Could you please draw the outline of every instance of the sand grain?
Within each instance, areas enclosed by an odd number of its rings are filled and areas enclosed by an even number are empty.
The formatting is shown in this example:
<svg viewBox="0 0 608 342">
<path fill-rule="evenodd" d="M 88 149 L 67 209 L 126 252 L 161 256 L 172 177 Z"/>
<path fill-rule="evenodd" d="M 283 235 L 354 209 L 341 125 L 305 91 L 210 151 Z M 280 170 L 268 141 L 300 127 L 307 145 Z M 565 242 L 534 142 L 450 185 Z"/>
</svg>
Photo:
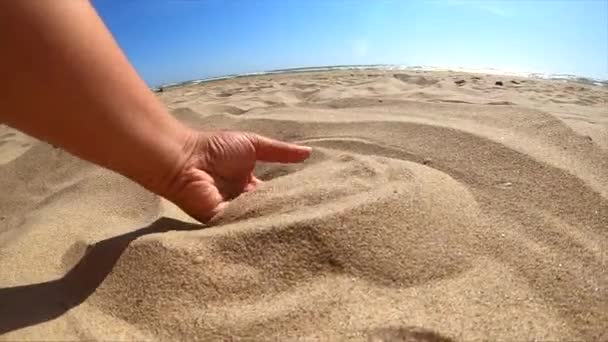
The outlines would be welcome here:
<svg viewBox="0 0 608 342">
<path fill-rule="evenodd" d="M 294 165 L 259 164 L 255 173 L 266 182 L 260 190 L 240 196 L 208 228 L 198 225 L 170 203 L 151 194 L 132 182 L 3 126 L 0 133 L 0 340 L 141 340 L 280 339 L 402 341 L 537 340 L 608 340 L 608 277 L 606 270 L 608 237 L 608 88 L 573 83 L 448 72 L 392 72 L 367 70 L 258 76 L 165 89 L 159 96 L 179 119 L 196 128 L 246 130 L 312 146 L 315 153 L 305 163 Z"/>
</svg>

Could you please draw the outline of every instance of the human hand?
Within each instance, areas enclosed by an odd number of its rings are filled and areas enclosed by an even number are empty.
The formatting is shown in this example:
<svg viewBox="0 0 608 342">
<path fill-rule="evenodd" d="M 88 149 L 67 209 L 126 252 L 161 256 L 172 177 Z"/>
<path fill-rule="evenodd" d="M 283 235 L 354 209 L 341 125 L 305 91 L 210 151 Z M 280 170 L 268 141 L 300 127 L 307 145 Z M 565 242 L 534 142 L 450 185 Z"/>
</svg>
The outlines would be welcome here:
<svg viewBox="0 0 608 342">
<path fill-rule="evenodd" d="M 193 217 L 202 222 L 206 222 L 223 210 L 229 201 L 242 193 L 254 190 L 262 181 L 255 177 L 253 170 L 257 161 L 288 163 L 296 163 L 307 159 L 311 152 L 311 148 L 278 141 L 251 133 L 222 131 L 213 133 L 201 133 L 195 134 L 194 141 L 187 150 L 184 163 L 163 195 Z"/>
</svg>

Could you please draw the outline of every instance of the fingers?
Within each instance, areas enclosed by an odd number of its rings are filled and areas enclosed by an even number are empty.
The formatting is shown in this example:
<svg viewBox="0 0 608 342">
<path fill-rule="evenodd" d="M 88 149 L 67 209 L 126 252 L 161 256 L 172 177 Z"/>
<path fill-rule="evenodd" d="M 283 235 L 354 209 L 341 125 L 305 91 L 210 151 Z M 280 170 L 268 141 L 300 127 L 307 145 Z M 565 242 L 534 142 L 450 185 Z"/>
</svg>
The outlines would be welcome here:
<svg viewBox="0 0 608 342">
<path fill-rule="evenodd" d="M 257 160 L 268 162 L 293 163 L 301 162 L 309 157 L 312 149 L 309 147 L 288 143 L 257 135 L 252 134 L 251 139 L 255 147 Z"/>
<path fill-rule="evenodd" d="M 216 216 L 225 210 L 229 203 L 230 202 L 225 201 L 220 203 L 219 203 L 217 207 L 212 210 L 211 214 L 211 218 L 215 217 Z"/>
<path fill-rule="evenodd" d="M 259 179 L 252 174 L 249 182 L 245 187 L 243 191 L 244 192 L 250 192 L 256 190 L 263 182 L 263 181 Z"/>
<path fill-rule="evenodd" d="M 221 215 L 220 214 L 225 210 L 229 203 L 225 201 L 218 204 L 218 206 L 212 210 L 212 211 L 209 215 L 205 220 L 198 220 L 210 226 L 216 224 Z"/>
<path fill-rule="evenodd" d="M 252 173 L 252 183 L 253 183 L 257 186 L 263 183 L 263 181 L 258 178 L 254 175 Z"/>
<path fill-rule="evenodd" d="M 212 224 L 217 220 L 220 215 L 226 208 L 230 203 L 227 199 L 222 201 L 215 207 L 211 210 L 209 214 L 205 216 L 203 220 L 199 219 L 200 221 L 205 223 Z M 255 191 L 263 182 L 263 181 L 251 174 L 250 179 L 248 183 L 242 191 L 243 193 Z"/>
</svg>

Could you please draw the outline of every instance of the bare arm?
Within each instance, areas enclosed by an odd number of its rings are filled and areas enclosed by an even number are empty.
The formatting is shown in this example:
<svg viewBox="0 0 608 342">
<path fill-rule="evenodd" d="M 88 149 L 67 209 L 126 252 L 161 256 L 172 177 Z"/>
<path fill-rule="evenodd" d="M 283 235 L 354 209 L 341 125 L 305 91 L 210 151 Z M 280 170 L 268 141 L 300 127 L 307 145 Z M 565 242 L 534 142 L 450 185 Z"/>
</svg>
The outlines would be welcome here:
<svg viewBox="0 0 608 342">
<path fill-rule="evenodd" d="M 33 136 L 63 147 L 71 153 L 120 173 L 174 202 L 193 217 L 205 222 L 221 211 L 231 199 L 244 192 L 254 190 L 262 182 L 252 173 L 257 160 L 272 162 L 300 162 L 310 155 L 311 149 L 243 132 L 197 132 L 183 125 L 170 115 L 136 73 L 89 2 L 84 0 L 8 0 L 0 2 L 0 41 L 4 49 L 0 54 L 0 120 Z"/>
<path fill-rule="evenodd" d="M 153 191 L 160 191 L 175 174 L 183 161 L 183 150 L 191 142 L 193 133 L 169 114 L 136 73 L 88 1 L 21 0 L 17 1 L 0 1 L 0 41 L 4 47 L 0 57 L 0 103 L 0 120 L 31 135 L 63 147 L 73 154 L 121 173 L 139 182 Z"/>
</svg>

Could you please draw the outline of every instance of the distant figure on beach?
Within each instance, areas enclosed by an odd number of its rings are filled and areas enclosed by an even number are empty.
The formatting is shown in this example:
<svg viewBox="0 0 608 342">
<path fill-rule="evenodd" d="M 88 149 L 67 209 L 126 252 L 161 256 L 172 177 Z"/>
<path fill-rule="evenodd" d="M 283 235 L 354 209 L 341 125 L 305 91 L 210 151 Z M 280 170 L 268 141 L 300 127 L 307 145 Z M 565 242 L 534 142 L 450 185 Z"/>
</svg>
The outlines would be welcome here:
<svg viewBox="0 0 608 342">
<path fill-rule="evenodd" d="M 283 142 L 246 132 L 214 132 L 196 131 L 184 125 L 171 115 L 135 71 L 90 3 L 86 1 L 0 1 L 0 39 L 4 48 L 0 56 L 0 73 L 5 76 L 0 85 L 1 121 L 32 136 L 61 147 L 79 157 L 115 171 L 173 202 L 194 218 L 206 222 L 223 209 L 229 200 L 244 192 L 254 190 L 261 182 L 252 172 L 257 161 L 291 163 L 304 161 L 311 154 L 311 148 Z"/>
</svg>

